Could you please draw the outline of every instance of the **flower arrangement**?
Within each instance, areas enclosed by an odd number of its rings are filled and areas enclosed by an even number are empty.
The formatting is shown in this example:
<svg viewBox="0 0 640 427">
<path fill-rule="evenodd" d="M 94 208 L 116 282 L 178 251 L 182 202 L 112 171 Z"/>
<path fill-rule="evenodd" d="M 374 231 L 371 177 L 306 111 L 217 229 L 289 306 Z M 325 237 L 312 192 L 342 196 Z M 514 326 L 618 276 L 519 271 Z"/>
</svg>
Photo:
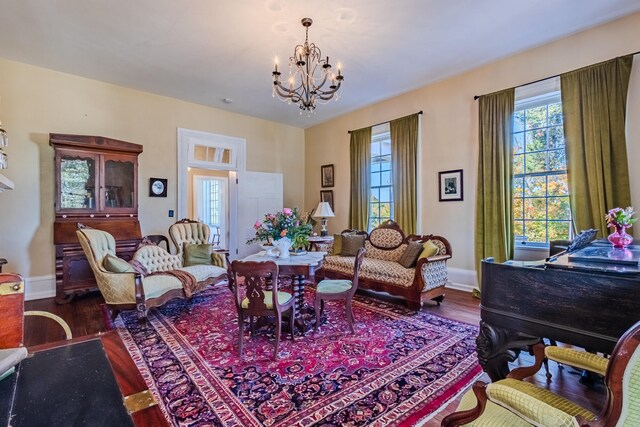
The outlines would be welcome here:
<svg viewBox="0 0 640 427">
<path fill-rule="evenodd" d="M 636 222 L 638 218 L 633 218 L 633 215 L 636 213 L 631 206 L 624 209 L 616 206 L 616 208 L 609 210 L 605 217 L 607 224 L 607 228 L 614 228 L 617 230 L 623 228 L 629 228 Z"/>
<path fill-rule="evenodd" d="M 259 220 L 252 226 L 255 230 L 255 237 L 247 241 L 247 244 L 259 242 L 267 243 L 287 237 L 291 240 L 293 249 L 300 249 L 306 247 L 309 243 L 308 239 L 313 229 L 309 214 L 302 214 L 297 207 L 293 208 L 285 208 L 280 212 L 266 214 L 261 223 Z"/>
</svg>

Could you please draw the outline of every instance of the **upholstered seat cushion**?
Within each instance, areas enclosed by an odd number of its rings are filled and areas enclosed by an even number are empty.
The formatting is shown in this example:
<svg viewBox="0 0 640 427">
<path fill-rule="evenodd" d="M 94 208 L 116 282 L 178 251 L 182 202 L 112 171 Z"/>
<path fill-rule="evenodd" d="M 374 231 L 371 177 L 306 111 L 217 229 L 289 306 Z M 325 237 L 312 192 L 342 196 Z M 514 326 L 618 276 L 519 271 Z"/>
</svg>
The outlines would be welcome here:
<svg viewBox="0 0 640 427">
<path fill-rule="evenodd" d="M 412 285 L 415 273 L 415 268 L 405 268 L 397 262 L 371 258 L 365 256 L 362 263 L 359 277 L 380 282 L 394 284 L 403 287 L 409 287 Z M 352 275 L 355 261 L 355 257 L 333 256 L 334 255 L 325 257 L 325 263 L 323 268 L 330 271 L 334 271 L 350 275 Z"/>
<path fill-rule="evenodd" d="M 513 413 L 490 401 L 487 401 L 485 409 L 482 416 L 470 423 L 463 425 L 466 427 L 531 427 L 532 425 Z M 474 408 L 477 404 L 477 400 L 472 390 L 468 390 L 463 396 L 456 411 L 462 411 Z"/>
<path fill-rule="evenodd" d="M 339 279 L 333 280 L 326 279 L 319 282 L 317 286 L 317 293 L 331 294 L 335 294 L 347 291 L 353 286 L 352 281 Z"/>
<path fill-rule="evenodd" d="M 495 403 L 506 408 L 535 425 L 556 426 L 572 426 L 576 415 L 580 415 L 589 420 L 595 419 L 595 415 L 589 411 L 562 397 L 528 382 L 509 378 L 487 385 L 487 396 Z"/>
<path fill-rule="evenodd" d="M 143 277 L 142 281 L 146 300 L 159 297 L 172 290 L 183 288 L 182 284 L 179 279 L 173 276 L 161 274 L 159 275 L 152 275 Z M 130 302 L 135 302 L 135 299 Z"/>
<path fill-rule="evenodd" d="M 272 291 L 264 291 L 264 303 L 267 309 L 273 309 L 273 302 Z M 292 298 L 292 295 L 286 292 L 280 292 L 277 293 L 278 303 L 282 305 L 286 303 Z M 241 307 L 246 310 L 249 306 L 249 299 L 245 297 L 241 303 Z"/>
<path fill-rule="evenodd" d="M 220 267 L 212 265 L 191 265 L 193 266 L 182 267 L 175 269 L 185 271 L 193 275 L 199 283 L 200 282 L 212 278 L 219 277 L 227 272 L 225 268 Z"/>
<path fill-rule="evenodd" d="M 572 366 L 579 369 L 584 369 L 602 375 L 606 374 L 608 359 L 589 352 L 581 351 L 577 351 L 572 349 L 553 346 L 545 347 L 545 355 L 549 358 L 557 362 Z"/>
</svg>

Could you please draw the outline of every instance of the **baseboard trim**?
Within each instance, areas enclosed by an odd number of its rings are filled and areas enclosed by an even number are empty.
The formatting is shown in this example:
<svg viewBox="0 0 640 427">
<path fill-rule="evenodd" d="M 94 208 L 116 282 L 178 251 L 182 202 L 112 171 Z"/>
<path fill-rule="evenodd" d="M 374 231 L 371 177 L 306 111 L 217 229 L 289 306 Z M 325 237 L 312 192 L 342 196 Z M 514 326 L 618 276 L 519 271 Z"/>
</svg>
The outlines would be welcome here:
<svg viewBox="0 0 640 427">
<path fill-rule="evenodd" d="M 25 277 L 25 300 L 28 301 L 54 297 L 56 294 L 56 287 L 55 276 L 52 275 L 48 276 L 43 276 Z"/>
<path fill-rule="evenodd" d="M 465 269 L 448 267 L 447 270 L 448 271 L 449 283 L 447 283 L 446 287 L 467 292 L 472 292 L 474 288 L 477 288 L 477 276 L 475 270 L 469 270 Z"/>
</svg>

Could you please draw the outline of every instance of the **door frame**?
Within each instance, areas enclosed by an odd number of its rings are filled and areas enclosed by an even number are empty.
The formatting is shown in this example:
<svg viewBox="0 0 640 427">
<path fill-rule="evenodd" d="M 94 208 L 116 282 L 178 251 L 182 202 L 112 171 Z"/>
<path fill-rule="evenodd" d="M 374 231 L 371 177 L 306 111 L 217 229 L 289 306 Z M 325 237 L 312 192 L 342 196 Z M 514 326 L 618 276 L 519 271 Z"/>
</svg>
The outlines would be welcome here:
<svg viewBox="0 0 640 427">
<path fill-rule="evenodd" d="M 223 135 L 183 128 L 177 128 L 177 157 L 178 161 L 177 186 L 178 203 L 177 208 L 177 220 L 187 217 L 188 209 L 188 167 L 193 167 L 212 170 L 229 170 L 228 206 L 229 230 L 228 249 L 230 253 L 235 254 L 238 248 L 237 237 L 237 230 L 238 178 L 246 169 L 246 140 L 242 138 Z M 220 147 L 232 149 L 234 162 L 230 164 L 219 164 L 211 165 L 206 163 L 190 161 L 188 153 L 190 145 L 195 143 L 211 147 Z"/>
</svg>

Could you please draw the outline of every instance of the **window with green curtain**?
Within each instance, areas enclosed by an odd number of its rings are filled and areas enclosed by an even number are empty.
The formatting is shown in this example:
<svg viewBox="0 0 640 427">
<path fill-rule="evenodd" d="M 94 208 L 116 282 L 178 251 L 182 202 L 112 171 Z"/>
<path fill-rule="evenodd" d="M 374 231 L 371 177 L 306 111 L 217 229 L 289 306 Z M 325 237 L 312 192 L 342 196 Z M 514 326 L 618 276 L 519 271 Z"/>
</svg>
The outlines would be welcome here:
<svg viewBox="0 0 640 427">
<path fill-rule="evenodd" d="M 515 104 L 515 90 L 511 88 L 503 91 L 481 96 L 479 100 L 479 142 L 478 175 L 476 203 L 476 234 L 475 243 L 476 269 L 480 283 L 480 274 L 481 260 L 487 257 L 494 257 L 496 262 L 503 262 L 512 258 L 514 246 L 513 237 L 513 224 L 512 171 L 513 153 L 511 137 Z"/>
<path fill-rule="evenodd" d="M 417 221 L 417 160 L 419 121 L 419 113 L 390 121 L 392 169 L 394 200 L 394 215 L 395 221 L 407 235 L 416 233 Z"/>
<path fill-rule="evenodd" d="M 351 229 L 367 230 L 369 218 L 369 200 L 371 181 L 371 148 L 372 128 L 367 128 L 351 131 L 350 136 L 350 165 L 351 169 L 350 173 L 351 183 L 349 225 Z"/>
<path fill-rule="evenodd" d="M 625 130 L 625 122 L 627 95 L 633 59 L 632 54 L 590 66 L 561 75 L 562 106 L 564 113 L 564 130 L 566 143 L 571 209 L 576 231 L 592 228 L 598 228 L 603 236 L 607 235 L 605 217 L 607 210 L 617 207 L 628 207 L 631 203 L 630 188 Z"/>
<path fill-rule="evenodd" d="M 515 102 L 514 125 L 512 137 L 513 145 L 513 204 L 514 234 L 516 246 L 546 248 L 551 240 L 565 240 L 571 237 L 571 215 L 569 205 L 569 194 L 564 137 L 562 122 L 562 110 L 559 78 L 552 78 L 517 88 L 515 92 Z"/>
</svg>

